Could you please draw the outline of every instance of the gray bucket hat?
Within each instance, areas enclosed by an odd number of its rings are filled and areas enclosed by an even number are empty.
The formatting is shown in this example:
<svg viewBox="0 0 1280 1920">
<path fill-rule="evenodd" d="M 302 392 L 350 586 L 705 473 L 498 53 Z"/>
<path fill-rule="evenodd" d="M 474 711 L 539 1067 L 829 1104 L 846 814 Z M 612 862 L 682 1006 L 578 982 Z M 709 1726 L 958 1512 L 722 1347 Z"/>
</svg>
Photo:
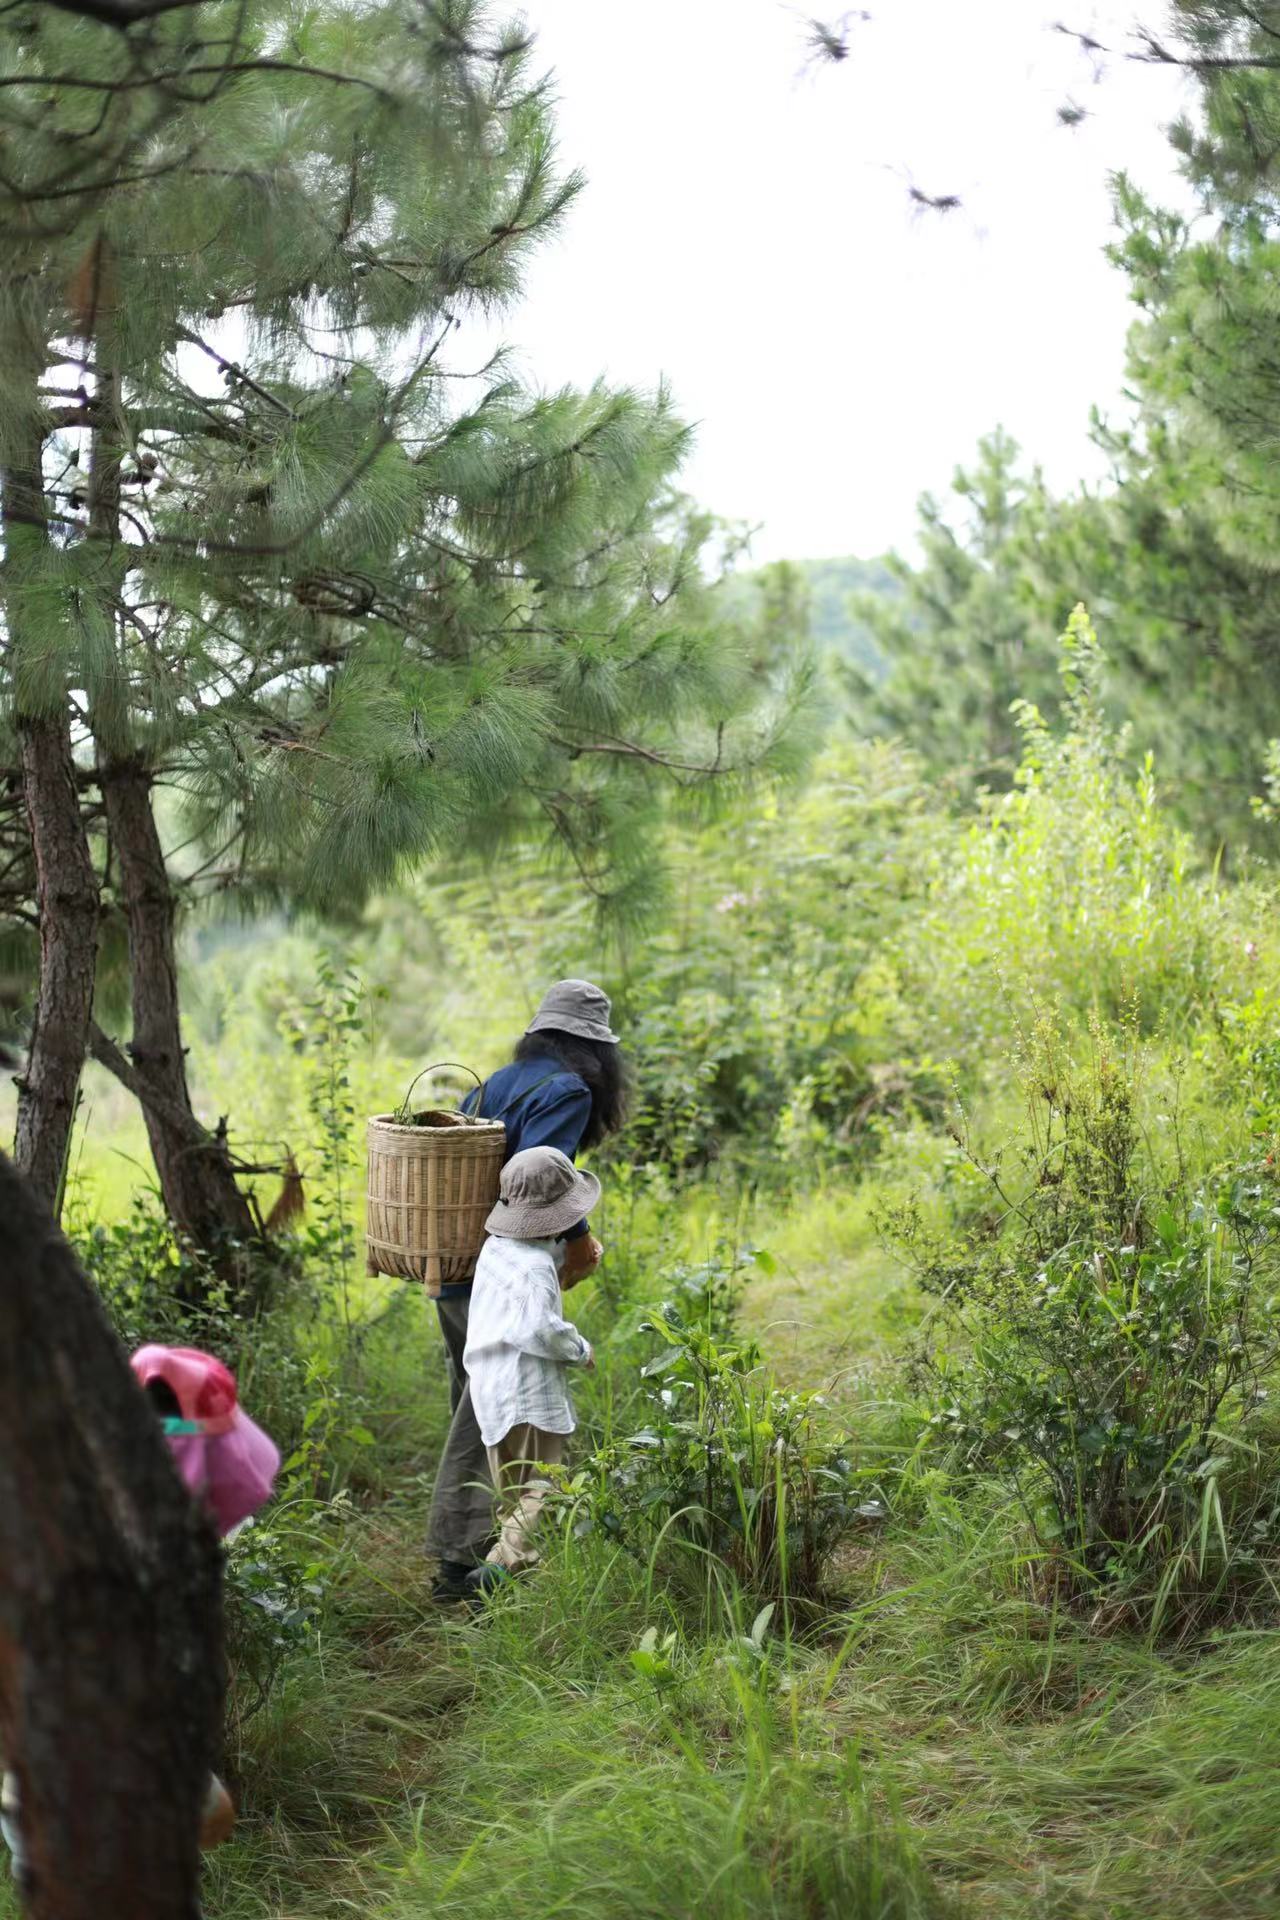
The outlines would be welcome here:
<svg viewBox="0 0 1280 1920">
<path fill-rule="evenodd" d="M 579 979 L 566 979 L 557 983 L 547 991 L 534 1019 L 525 1032 L 532 1034 L 547 1030 L 556 1030 L 599 1042 L 617 1044 L 618 1037 L 610 1028 L 611 1006 L 608 996 L 594 983 Z"/>
<path fill-rule="evenodd" d="M 560 1150 L 542 1145 L 519 1152 L 506 1163 L 500 1178 L 500 1198 L 485 1222 L 490 1235 L 518 1239 L 554 1239 L 567 1232 L 595 1207 L 601 1196 L 601 1183 L 592 1175 L 579 1172 Z"/>
</svg>

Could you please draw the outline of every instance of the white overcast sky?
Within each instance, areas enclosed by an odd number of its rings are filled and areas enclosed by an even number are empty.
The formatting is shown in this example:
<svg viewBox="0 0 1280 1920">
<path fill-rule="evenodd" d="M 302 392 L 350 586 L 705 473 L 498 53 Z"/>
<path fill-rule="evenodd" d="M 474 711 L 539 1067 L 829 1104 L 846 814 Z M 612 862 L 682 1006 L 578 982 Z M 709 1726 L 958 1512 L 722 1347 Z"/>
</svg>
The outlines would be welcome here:
<svg viewBox="0 0 1280 1920">
<path fill-rule="evenodd" d="M 525 375 L 544 387 L 607 378 L 647 386 L 665 374 L 698 437 L 685 477 L 688 490 L 718 513 L 760 524 L 755 557 L 872 554 L 911 542 L 917 493 L 944 487 L 984 431 L 1003 423 L 1060 488 L 1101 470 L 1087 437 L 1090 404 L 1120 410 L 1128 304 L 1123 276 L 1102 255 L 1112 228 L 1107 173 L 1121 166 L 1170 199 L 1180 198 L 1162 128 L 1185 97 L 1174 74 L 1112 58 L 1100 82 L 1073 44 L 1051 31 L 1057 0 L 865 0 L 873 19 L 849 24 L 850 58 L 805 69 L 804 16 L 770 0 L 528 0 L 542 64 L 556 73 L 562 160 L 585 169 L 589 182 L 563 233 L 532 266 L 523 303 L 503 324 Z M 1062 17 L 1122 49 L 1141 4 L 1062 0 Z M 960 194 L 964 209 L 945 217 L 911 212 L 909 185 L 932 194 Z M 1090 114 L 1074 132 L 1058 125 L 1055 109 L 1070 98 Z M 1165 0 L 1147 0 L 1144 17 L 1159 24 Z"/>
</svg>

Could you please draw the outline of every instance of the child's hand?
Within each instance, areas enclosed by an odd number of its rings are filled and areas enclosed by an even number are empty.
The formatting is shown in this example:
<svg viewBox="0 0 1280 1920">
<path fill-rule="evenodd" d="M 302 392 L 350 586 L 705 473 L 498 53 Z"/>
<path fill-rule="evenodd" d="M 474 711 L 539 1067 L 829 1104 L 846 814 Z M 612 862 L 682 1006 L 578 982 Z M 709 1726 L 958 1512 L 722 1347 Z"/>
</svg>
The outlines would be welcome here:
<svg viewBox="0 0 1280 1920">
<path fill-rule="evenodd" d="M 584 1363 L 585 1370 L 590 1371 L 596 1370 L 596 1362 L 594 1348 L 588 1343 L 586 1357 Z"/>
<path fill-rule="evenodd" d="M 567 1291 L 598 1269 L 603 1255 L 602 1245 L 593 1235 L 589 1234 L 568 1242 L 561 1274 L 561 1289 Z"/>
</svg>

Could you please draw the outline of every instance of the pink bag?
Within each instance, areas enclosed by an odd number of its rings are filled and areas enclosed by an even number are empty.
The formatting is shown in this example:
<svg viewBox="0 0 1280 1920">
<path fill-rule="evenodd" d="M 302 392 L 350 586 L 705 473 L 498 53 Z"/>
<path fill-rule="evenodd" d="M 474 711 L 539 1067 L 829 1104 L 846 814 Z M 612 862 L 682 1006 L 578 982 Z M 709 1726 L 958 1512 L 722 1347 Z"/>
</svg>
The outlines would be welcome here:
<svg viewBox="0 0 1280 1920">
<path fill-rule="evenodd" d="M 151 1344 L 138 1349 L 130 1363 L 143 1389 L 158 1381 L 170 1388 L 180 1413 L 164 1420 L 168 1444 L 182 1478 L 194 1496 L 207 1506 L 224 1536 L 253 1514 L 270 1498 L 280 1463 L 279 1451 L 269 1437 L 239 1406 L 235 1379 L 229 1369 L 213 1356 L 193 1348 L 174 1348 Z"/>
</svg>

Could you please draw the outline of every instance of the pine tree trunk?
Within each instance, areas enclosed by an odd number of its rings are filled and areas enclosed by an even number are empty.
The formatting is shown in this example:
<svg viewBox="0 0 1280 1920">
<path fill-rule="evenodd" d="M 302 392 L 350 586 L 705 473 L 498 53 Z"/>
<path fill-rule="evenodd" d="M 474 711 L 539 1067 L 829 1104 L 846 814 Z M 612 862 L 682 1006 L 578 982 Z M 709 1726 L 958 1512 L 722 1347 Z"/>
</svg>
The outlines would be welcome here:
<svg viewBox="0 0 1280 1920">
<path fill-rule="evenodd" d="M 96 714 L 91 715 L 98 752 L 98 774 L 121 901 L 127 921 L 133 1031 L 128 1050 L 166 1209 L 179 1232 L 211 1258 L 217 1271 L 240 1288 L 247 1278 L 248 1249 L 257 1236 L 248 1202 L 239 1190 L 225 1144 L 200 1128 L 191 1106 L 185 1071 L 175 944 L 176 902 L 154 817 L 152 781 L 146 761 Z M 121 540 L 120 524 L 124 399 L 117 359 L 115 314 L 110 301 L 110 261 L 98 255 L 107 294 L 97 315 L 99 377 L 90 471 L 90 525 L 110 562 L 103 574 L 113 585 L 103 615 L 118 626 L 116 598 L 121 590 L 127 549 Z"/>
<path fill-rule="evenodd" d="M 175 899 L 155 821 L 150 773 L 138 759 L 107 760 L 99 769 L 119 894 L 127 918 L 132 1010 L 131 1058 L 165 1205 L 176 1227 L 228 1277 L 243 1283 L 247 1249 L 259 1238 L 248 1203 L 239 1189 L 225 1144 L 201 1129 L 192 1109 L 186 1080 L 175 947 Z"/>
<path fill-rule="evenodd" d="M 47 543 L 41 432 L 34 426 L 16 431 L 0 479 L 0 499 L 5 537 L 5 585 L 14 587 L 3 594 L 14 687 L 14 721 L 20 744 L 26 809 L 35 863 L 41 956 L 39 985 L 26 1070 L 19 1084 L 15 1158 L 39 1199 L 55 1214 L 59 1207 L 92 1011 L 99 922 L 99 888 L 82 817 L 71 743 L 69 711 L 25 700 L 22 686 L 23 592 L 18 571 L 22 562 Z"/>
<path fill-rule="evenodd" d="M 19 713 L 15 718 L 21 746 L 25 801 L 36 869 L 41 962 L 38 992 L 26 1067 L 20 1084 L 14 1156 L 37 1196 L 56 1215 L 59 1210 L 93 1005 L 99 914 L 98 884 L 85 833 L 66 716 L 53 719 Z"/>
<path fill-rule="evenodd" d="M 21 1829 L 33 1882 L 26 1901 L 32 1920 L 198 1920 L 199 1810 L 219 1734 L 222 1695 L 220 1549 L 172 1467 L 153 1416 L 72 1253 L 12 1166 L 0 1162 L 0 1508 L 0 1746 L 18 1778 Z"/>
</svg>

